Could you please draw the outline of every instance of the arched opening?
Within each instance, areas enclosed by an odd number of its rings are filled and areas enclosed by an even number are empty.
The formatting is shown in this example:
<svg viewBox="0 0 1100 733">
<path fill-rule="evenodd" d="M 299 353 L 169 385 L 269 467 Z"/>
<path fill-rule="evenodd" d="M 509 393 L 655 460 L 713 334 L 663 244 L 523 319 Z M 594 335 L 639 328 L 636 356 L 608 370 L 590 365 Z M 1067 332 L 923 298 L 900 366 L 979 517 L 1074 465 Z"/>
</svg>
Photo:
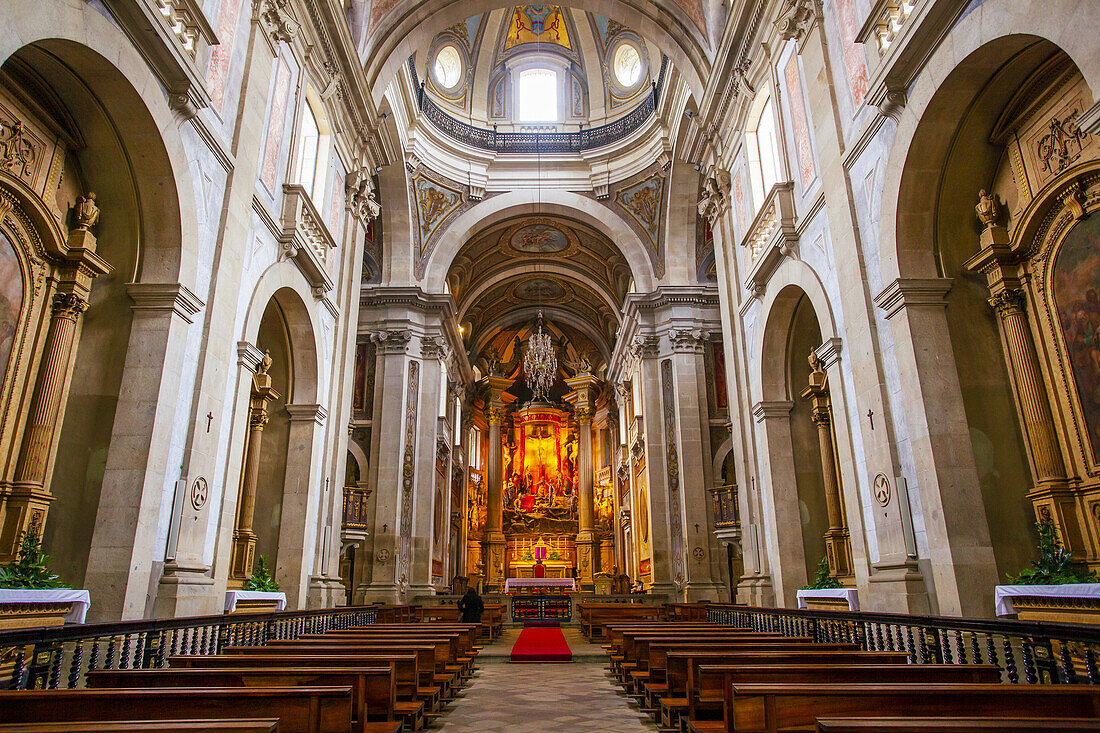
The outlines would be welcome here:
<svg viewBox="0 0 1100 733">
<path fill-rule="evenodd" d="M 257 336 L 257 348 L 271 356 L 272 365 L 269 370 L 272 386 L 278 395 L 268 403 L 268 421 L 263 430 L 256 495 L 256 504 L 253 527 L 257 536 L 255 557 L 266 556 L 270 568 L 279 568 L 279 541 L 284 499 L 284 490 L 287 471 L 287 454 L 290 432 L 290 416 L 286 408 L 294 390 L 294 376 L 291 340 L 285 316 L 277 300 L 273 298 L 265 309 Z"/>
<path fill-rule="evenodd" d="M 12 185 L 36 200 L 40 208 L 43 240 L 60 242 L 39 255 L 48 269 L 62 267 L 64 258 L 58 250 L 79 226 L 79 203 L 94 194 L 95 217 L 81 237 L 94 248 L 94 275 L 86 286 L 59 271 L 36 287 L 46 299 L 58 294 L 75 297 L 73 338 L 64 359 L 62 395 L 43 441 L 44 468 L 33 492 L 50 505 L 43 536 L 57 573 L 74 587 L 87 587 L 93 542 L 114 548 L 133 548 L 139 512 L 151 510 L 141 521 L 148 534 L 142 565 L 146 571 L 164 546 L 164 526 L 159 526 L 154 502 L 143 503 L 147 477 L 143 468 L 163 446 L 152 445 L 153 424 L 173 412 L 174 403 L 155 414 L 144 405 L 158 393 L 164 374 L 143 363 L 142 392 L 133 384 L 134 344 L 145 324 L 134 326 L 133 307 L 140 305 L 146 283 L 177 283 L 195 264 L 185 253 L 194 228 L 180 219 L 181 196 L 191 205 L 190 192 L 180 190 L 179 139 L 150 111 L 168 117 L 164 102 L 146 104 L 134 88 L 146 80 L 131 79 L 91 47 L 55 37 L 25 45 L 7 56 L 0 71 L 3 78 L 4 126 L 20 125 L 27 167 L 9 170 Z M 99 497 L 121 475 L 111 465 L 128 469 L 124 488 L 105 512 Z M 24 373 L 20 387 L 24 414 L 31 408 L 36 376 Z M 20 529 L 18 513 L 2 510 L 5 541 Z M 159 365 L 155 343 L 145 342 L 143 358 Z M 20 451 L 17 446 L 5 471 L 10 480 Z M 1 439 L 9 446 L 21 437 L 9 431 Z M 37 29 L 25 27 L 18 35 L 34 38 Z M 98 37 L 88 43 L 111 43 Z M 127 439 L 116 442 L 125 428 Z M 132 571 L 128 559 L 120 565 Z M 43 344 L 32 346 L 41 355 Z"/>
</svg>

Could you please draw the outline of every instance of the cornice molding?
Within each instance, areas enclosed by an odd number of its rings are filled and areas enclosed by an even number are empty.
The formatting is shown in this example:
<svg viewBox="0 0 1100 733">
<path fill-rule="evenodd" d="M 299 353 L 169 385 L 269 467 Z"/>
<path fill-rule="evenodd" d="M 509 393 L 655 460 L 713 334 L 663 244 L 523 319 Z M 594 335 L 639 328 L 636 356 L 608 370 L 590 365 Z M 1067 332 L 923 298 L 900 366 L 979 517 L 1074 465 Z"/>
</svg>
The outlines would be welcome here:
<svg viewBox="0 0 1100 733">
<path fill-rule="evenodd" d="M 793 401 L 759 401 L 752 408 L 752 413 L 754 418 L 757 423 L 761 423 L 769 419 L 789 419 L 792 410 L 794 405 Z"/>
<path fill-rule="evenodd" d="M 898 278 L 885 287 L 873 300 L 876 306 L 884 311 L 887 318 L 891 319 L 904 309 L 912 307 L 946 307 L 946 297 L 952 286 L 952 280 L 948 278 Z"/>
<path fill-rule="evenodd" d="M 193 317 L 205 307 L 205 302 L 184 285 L 177 283 L 130 283 L 125 286 L 127 294 L 133 302 L 131 309 L 135 312 L 173 312 L 189 323 L 194 323 Z"/>
</svg>

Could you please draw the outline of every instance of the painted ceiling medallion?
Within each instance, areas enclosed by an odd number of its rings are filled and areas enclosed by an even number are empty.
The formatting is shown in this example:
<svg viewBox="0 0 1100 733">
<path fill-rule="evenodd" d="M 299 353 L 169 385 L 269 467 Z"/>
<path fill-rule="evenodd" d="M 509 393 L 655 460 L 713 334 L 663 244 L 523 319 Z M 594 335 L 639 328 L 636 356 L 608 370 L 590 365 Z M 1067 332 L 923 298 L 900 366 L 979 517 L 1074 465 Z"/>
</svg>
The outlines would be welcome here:
<svg viewBox="0 0 1100 733">
<path fill-rule="evenodd" d="M 580 247 L 580 240 L 573 230 L 552 219 L 544 217 L 530 217 L 521 220 L 506 229 L 500 237 L 503 252 L 510 255 L 554 255 L 558 258 L 571 257 Z"/>
</svg>

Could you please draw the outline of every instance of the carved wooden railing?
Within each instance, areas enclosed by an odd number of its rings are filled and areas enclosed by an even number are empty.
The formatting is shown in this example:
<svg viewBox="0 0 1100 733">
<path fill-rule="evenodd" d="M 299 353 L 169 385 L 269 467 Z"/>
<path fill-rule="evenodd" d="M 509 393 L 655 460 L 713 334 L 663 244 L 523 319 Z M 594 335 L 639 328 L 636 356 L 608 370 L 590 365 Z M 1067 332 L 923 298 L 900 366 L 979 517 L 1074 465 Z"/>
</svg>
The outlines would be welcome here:
<svg viewBox="0 0 1100 733">
<path fill-rule="evenodd" d="M 722 529 L 740 527 L 740 522 L 736 483 L 735 484 L 712 487 L 708 490 L 711 495 L 714 509 L 714 529 Z"/>
<path fill-rule="evenodd" d="M 1079 684 L 1100 684 L 1097 657 L 1100 652 L 1100 626 L 877 613 L 819 611 L 765 608 L 735 605 L 709 604 L 708 622 L 730 624 L 788 636 L 808 636 L 819 642 L 853 643 L 866 651 L 904 651 L 912 664 L 992 664 L 1001 668 L 1003 680 L 1010 683 Z"/>
<path fill-rule="evenodd" d="M 218 654 L 225 647 L 235 645 L 266 645 L 268 641 L 297 639 L 300 635 L 375 623 L 376 610 L 373 606 L 311 610 L 203 616 L 101 624 L 74 625 L 0 632 L 0 688 L 8 690 L 74 688 L 83 687 L 86 673 L 92 670 L 138 669 L 167 667 L 168 657 L 179 654 Z"/>
<path fill-rule="evenodd" d="M 344 531 L 363 532 L 367 531 L 369 489 L 352 486 L 345 486 L 343 492 L 343 527 Z"/>
</svg>

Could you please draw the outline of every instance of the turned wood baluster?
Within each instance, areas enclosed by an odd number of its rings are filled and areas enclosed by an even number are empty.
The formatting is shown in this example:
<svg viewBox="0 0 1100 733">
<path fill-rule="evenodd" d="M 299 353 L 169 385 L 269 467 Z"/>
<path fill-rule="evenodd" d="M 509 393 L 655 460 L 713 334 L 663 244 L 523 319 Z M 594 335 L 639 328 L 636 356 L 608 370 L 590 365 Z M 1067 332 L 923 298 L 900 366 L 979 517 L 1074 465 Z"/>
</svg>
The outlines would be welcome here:
<svg viewBox="0 0 1100 733">
<path fill-rule="evenodd" d="M 1060 645 L 1060 656 L 1064 678 L 1067 684 L 1077 684 L 1078 680 L 1074 664 L 1068 646 L 1068 642 L 1064 641 L 1059 641 Z"/>
<path fill-rule="evenodd" d="M 22 680 L 25 664 L 25 649 L 21 646 L 17 652 L 11 679 L 9 685 L 9 689 L 14 690 L 19 690 L 22 686 Z"/>
<path fill-rule="evenodd" d="M 1025 676 L 1025 681 L 1030 684 L 1036 684 L 1038 681 L 1037 667 L 1035 658 L 1033 645 L 1026 638 L 1021 643 Z"/>
<path fill-rule="evenodd" d="M 977 633 L 973 633 L 970 638 L 971 644 L 971 655 L 975 664 L 982 664 L 982 658 L 980 646 Z"/>
<path fill-rule="evenodd" d="M 77 641 L 73 650 L 67 682 L 67 686 L 70 690 L 76 688 L 80 678 L 80 670 L 82 659 L 83 641 Z"/>
<path fill-rule="evenodd" d="M 104 668 L 108 670 L 115 669 L 114 663 L 116 648 L 117 637 L 113 635 L 109 639 L 108 647 L 107 649 Z"/>
<path fill-rule="evenodd" d="M 1003 635 L 1003 646 L 1005 657 L 1005 668 L 1009 678 L 1012 683 L 1016 683 L 1020 680 L 1017 669 L 1013 650 L 1009 638 Z"/>
<path fill-rule="evenodd" d="M 956 654 L 959 664 L 967 664 L 966 652 L 961 631 L 956 630 L 955 632 Z"/>
<path fill-rule="evenodd" d="M 50 668 L 47 683 L 47 689 L 57 689 L 60 683 L 61 668 L 62 664 L 63 647 L 60 646 L 50 653 Z"/>
<path fill-rule="evenodd" d="M 96 669 L 97 667 L 99 648 L 99 639 L 97 638 L 92 640 L 89 657 L 88 670 L 91 671 Z"/>
</svg>

